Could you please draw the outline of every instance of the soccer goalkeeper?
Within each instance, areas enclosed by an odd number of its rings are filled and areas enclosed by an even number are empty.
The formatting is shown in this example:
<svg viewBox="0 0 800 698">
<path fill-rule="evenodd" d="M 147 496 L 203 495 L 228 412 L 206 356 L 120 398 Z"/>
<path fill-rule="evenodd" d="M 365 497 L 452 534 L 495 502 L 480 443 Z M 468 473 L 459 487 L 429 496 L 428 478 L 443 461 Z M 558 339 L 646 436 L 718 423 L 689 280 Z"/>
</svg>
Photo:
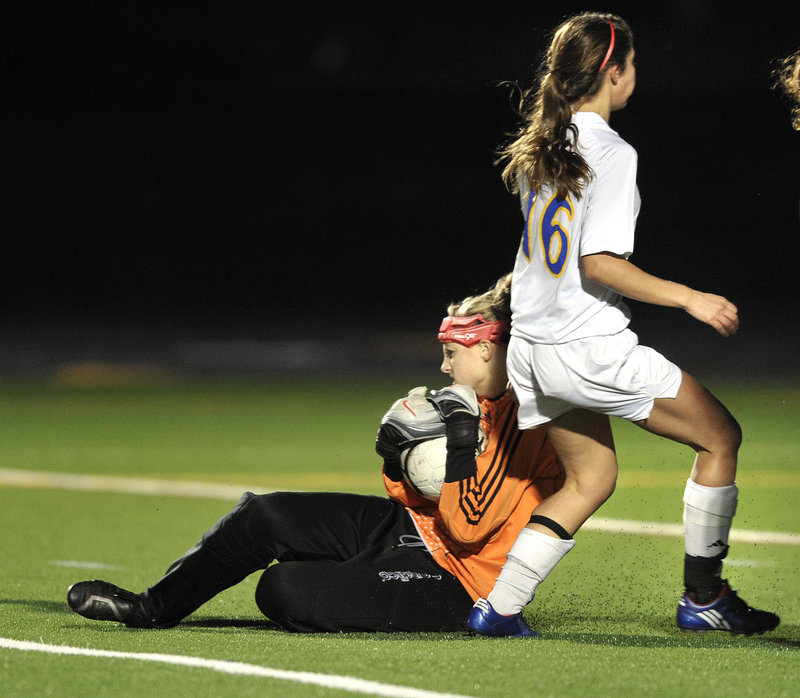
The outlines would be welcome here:
<svg viewBox="0 0 800 698">
<path fill-rule="evenodd" d="M 255 600 L 263 614 L 286 630 L 299 632 L 460 631 L 474 602 L 489 593 L 512 545 L 536 506 L 563 483 L 563 473 L 543 430 L 520 431 L 516 425 L 517 404 L 507 391 L 506 348 L 509 337 L 509 278 L 508 274 L 487 292 L 450 306 L 438 334 L 443 350 L 442 371 L 452 378 L 454 386 L 430 393 L 415 388 L 384 415 L 375 448 L 383 458 L 383 479 L 389 498 L 340 493 L 281 492 L 262 495 L 244 494 L 238 504 L 168 568 L 165 575 L 141 594 L 98 580 L 77 582 L 66 594 L 70 608 L 89 619 L 119 622 L 134 628 L 172 628 L 211 598 L 262 569 Z M 420 496 L 402 477 L 400 452 L 434 433 L 447 436 L 446 474 L 438 502 Z M 475 457 L 481 429 L 485 435 L 485 449 Z M 517 630 L 520 636 L 534 634 L 523 621 Z"/>
</svg>

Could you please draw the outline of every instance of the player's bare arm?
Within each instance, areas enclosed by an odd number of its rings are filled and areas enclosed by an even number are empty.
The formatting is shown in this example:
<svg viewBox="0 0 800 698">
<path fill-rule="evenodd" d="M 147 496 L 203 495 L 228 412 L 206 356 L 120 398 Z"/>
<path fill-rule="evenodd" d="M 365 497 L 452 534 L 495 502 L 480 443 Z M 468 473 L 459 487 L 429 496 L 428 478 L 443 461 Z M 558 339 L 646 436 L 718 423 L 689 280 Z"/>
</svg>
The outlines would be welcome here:
<svg viewBox="0 0 800 698">
<path fill-rule="evenodd" d="M 639 301 L 664 306 L 681 308 L 696 319 L 710 325 L 723 336 L 730 336 L 738 330 L 738 310 L 735 305 L 722 296 L 697 291 L 684 285 L 660 278 L 646 272 L 622 257 L 607 252 L 583 256 L 582 260 L 584 273 L 587 278 L 608 287 L 624 296 Z"/>
</svg>

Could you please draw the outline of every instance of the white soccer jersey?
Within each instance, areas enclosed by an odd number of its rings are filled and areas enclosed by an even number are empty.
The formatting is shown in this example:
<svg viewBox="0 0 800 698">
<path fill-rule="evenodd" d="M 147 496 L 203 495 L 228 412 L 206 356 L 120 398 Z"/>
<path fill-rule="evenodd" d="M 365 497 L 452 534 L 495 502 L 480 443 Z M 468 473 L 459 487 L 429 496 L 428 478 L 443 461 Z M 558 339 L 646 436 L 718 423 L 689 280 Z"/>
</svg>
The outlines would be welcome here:
<svg viewBox="0 0 800 698">
<path fill-rule="evenodd" d="M 618 293 L 584 278 L 581 257 L 592 253 L 609 252 L 627 258 L 633 251 L 635 226 L 641 199 L 636 185 L 637 153 L 597 113 L 578 112 L 572 118 L 579 131 L 577 146 L 594 173 L 579 200 L 570 195 L 563 201 L 546 188 L 539 192 L 526 191 L 526 187 L 521 187 L 521 201 L 526 222 L 514 269 L 511 296 L 513 316 L 511 333 L 534 343 L 556 344 L 591 336 L 613 334 L 627 327 L 631 314 Z"/>
</svg>

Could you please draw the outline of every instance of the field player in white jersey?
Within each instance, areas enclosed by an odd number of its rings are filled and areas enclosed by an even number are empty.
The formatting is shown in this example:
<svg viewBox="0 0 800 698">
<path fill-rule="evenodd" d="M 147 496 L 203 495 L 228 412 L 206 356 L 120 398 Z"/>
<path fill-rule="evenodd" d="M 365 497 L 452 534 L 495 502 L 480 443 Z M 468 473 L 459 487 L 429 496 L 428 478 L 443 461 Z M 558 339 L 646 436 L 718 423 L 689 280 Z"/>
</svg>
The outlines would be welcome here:
<svg viewBox="0 0 800 698">
<path fill-rule="evenodd" d="M 636 184 L 637 154 L 608 124 L 611 112 L 624 107 L 635 86 L 633 37 L 627 23 L 615 15 L 592 12 L 570 17 L 557 28 L 541 67 L 539 88 L 522 96 L 523 126 L 501 153 L 506 184 L 520 195 L 526 223 L 512 278 L 512 337 L 508 352 L 508 373 L 519 402 L 518 423 L 523 430 L 544 424 L 566 470 L 566 484 L 538 506 L 530 523 L 519 535 L 489 596 L 476 602 L 466 624 L 474 631 L 484 635 L 519 636 L 522 609 L 533 598 L 536 587 L 574 545 L 573 535 L 614 491 L 618 465 L 608 415 L 623 417 L 656 434 L 693 447 L 697 454 L 684 494 L 685 591 L 678 604 L 677 625 L 687 631 L 721 630 L 748 635 L 774 629 L 780 621 L 775 614 L 748 607 L 721 576 L 722 562 L 728 550 L 728 536 L 737 501 L 736 469 L 741 430 L 727 409 L 703 386 L 653 349 L 641 346 L 628 325 L 630 314 L 621 296 L 659 305 L 679 307 L 727 337 L 738 330 L 738 310 L 728 300 L 649 275 L 627 260 L 634 249 L 634 230 L 640 202 Z"/>
</svg>

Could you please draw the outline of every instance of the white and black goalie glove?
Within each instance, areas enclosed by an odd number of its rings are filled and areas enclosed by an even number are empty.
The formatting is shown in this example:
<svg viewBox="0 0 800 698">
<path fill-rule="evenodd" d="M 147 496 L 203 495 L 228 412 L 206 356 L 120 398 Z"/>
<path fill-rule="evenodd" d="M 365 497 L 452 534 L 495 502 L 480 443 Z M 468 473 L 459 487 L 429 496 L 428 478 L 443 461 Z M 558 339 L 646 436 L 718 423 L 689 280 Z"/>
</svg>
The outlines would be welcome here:
<svg viewBox="0 0 800 698">
<path fill-rule="evenodd" d="M 486 446 L 481 444 L 482 431 L 480 427 L 481 408 L 475 390 L 466 385 L 456 384 L 431 393 L 427 398 L 441 415 L 446 425 L 447 455 L 445 481 L 450 482 L 459 480 L 472 476 L 476 473 L 476 456 Z"/>
<path fill-rule="evenodd" d="M 447 421 L 452 418 L 460 416 L 470 417 L 479 419 L 481 415 L 481 409 L 475 390 L 468 386 L 457 384 L 436 391 L 432 391 L 427 399 L 441 415 L 443 420 Z"/>
<path fill-rule="evenodd" d="M 418 443 L 446 435 L 446 426 L 439 411 L 426 397 L 428 387 L 422 386 L 413 389 L 404 397 L 397 400 L 382 418 L 376 441 L 376 452 L 387 460 L 399 460 L 400 453 Z"/>
</svg>

